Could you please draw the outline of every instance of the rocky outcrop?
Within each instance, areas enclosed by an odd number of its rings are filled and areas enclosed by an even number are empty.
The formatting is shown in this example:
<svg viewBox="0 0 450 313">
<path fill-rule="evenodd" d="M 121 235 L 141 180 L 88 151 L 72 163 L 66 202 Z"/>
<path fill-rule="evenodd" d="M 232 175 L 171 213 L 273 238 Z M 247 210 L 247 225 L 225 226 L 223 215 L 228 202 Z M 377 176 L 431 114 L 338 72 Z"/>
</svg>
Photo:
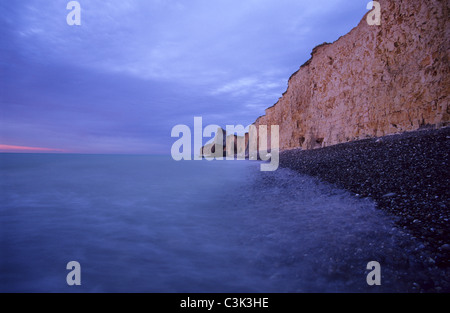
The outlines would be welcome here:
<svg viewBox="0 0 450 313">
<path fill-rule="evenodd" d="M 201 148 L 200 155 L 202 157 L 210 157 L 212 158 L 217 157 L 221 157 L 225 156 L 226 146 L 226 131 L 221 128 L 217 128 L 216 134 L 212 141 L 208 143 L 204 146 Z"/>
<path fill-rule="evenodd" d="M 219 158 L 229 156 L 235 156 L 233 157 L 243 156 L 248 159 L 249 155 L 249 134 L 247 133 L 243 136 L 238 136 L 234 134 L 227 135 L 227 131 L 219 127 L 214 138 L 211 142 L 202 147 L 200 152 L 200 156 L 208 158 Z"/>
<path fill-rule="evenodd" d="M 358 26 L 332 44 L 325 43 L 313 49 L 312 56 L 289 80 L 287 90 L 275 105 L 267 109 L 265 115 L 256 120 L 255 125 L 280 125 L 280 149 L 284 150 L 296 148 L 310 149 L 355 140 L 414 130 L 428 126 L 441 127 L 449 124 L 449 104 L 450 82 L 448 57 L 450 48 L 449 5 L 447 0 L 380 0 L 381 8 L 381 25 L 369 26 L 364 16 Z"/>
</svg>

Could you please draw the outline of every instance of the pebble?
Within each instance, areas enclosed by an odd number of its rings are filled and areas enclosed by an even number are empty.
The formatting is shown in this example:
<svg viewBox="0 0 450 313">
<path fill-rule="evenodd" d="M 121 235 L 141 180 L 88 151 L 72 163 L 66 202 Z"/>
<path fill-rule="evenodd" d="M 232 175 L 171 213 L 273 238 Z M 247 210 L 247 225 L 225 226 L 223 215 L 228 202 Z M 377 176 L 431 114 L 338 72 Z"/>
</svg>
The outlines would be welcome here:
<svg viewBox="0 0 450 313">
<path fill-rule="evenodd" d="M 377 203 L 379 208 L 397 217 L 397 231 L 410 231 L 426 248 L 435 253 L 447 254 L 450 249 L 449 233 L 447 233 L 449 217 L 448 195 L 445 191 L 448 187 L 448 163 L 445 158 L 448 141 L 450 137 L 450 127 L 444 127 L 439 129 L 418 131 L 368 140 L 355 141 L 313 150 L 297 150 L 283 151 L 280 155 L 280 165 L 334 184 L 362 197 L 370 195 Z M 435 260 L 439 266 L 450 266 L 450 259 L 446 256 Z"/>
</svg>

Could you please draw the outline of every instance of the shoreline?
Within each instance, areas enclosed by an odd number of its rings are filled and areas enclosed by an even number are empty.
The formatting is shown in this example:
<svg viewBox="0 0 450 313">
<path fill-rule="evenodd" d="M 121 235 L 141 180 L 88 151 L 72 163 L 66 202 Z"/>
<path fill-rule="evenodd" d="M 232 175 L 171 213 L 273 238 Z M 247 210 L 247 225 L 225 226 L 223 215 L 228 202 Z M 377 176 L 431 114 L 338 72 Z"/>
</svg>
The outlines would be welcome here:
<svg viewBox="0 0 450 313">
<path fill-rule="evenodd" d="M 449 168 L 450 138 L 450 127 L 438 129 L 428 129 L 344 143 L 313 150 L 292 149 L 280 152 L 280 167 L 289 168 L 303 174 L 315 177 L 349 191 L 362 198 L 370 198 L 376 201 L 378 208 L 393 216 L 397 225 L 408 231 L 421 242 L 431 255 L 428 261 L 444 268 L 450 268 L 450 229 L 449 190 L 450 172 Z"/>
</svg>

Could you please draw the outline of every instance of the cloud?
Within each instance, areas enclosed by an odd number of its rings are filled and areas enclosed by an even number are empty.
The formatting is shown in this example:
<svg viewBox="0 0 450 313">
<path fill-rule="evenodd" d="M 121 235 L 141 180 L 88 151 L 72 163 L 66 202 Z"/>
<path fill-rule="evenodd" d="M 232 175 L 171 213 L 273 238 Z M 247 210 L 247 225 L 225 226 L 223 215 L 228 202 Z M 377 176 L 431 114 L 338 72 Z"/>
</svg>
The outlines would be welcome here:
<svg viewBox="0 0 450 313">
<path fill-rule="evenodd" d="M 312 47 L 324 41 L 333 41 L 356 25 L 366 11 L 365 4 L 358 0 L 321 0 L 311 1 L 289 0 L 193 0 L 189 1 L 163 0 L 123 0 L 107 1 L 99 0 L 81 1 L 81 26 L 68 26 L 66 22 L 66 0 L 51 1 L 1 1 L 0 56 L 0 138 L 2 144 L 96 151 L 168 151 L 171 144 L 170 129 L 177 124 L 189 124 L 195 116 L 203 116 L 206 124 L 250 124 L 278 99 L 286 89 L 289 76 L 309 58 Z"/>
<path fill-rule="evenodd" d="M 267 58 L 274 54 L 274 49 L 282 49 L 288 40 L 294 43 L 310 31 L 312 26 L 307 24 L 315 17 L 331 11 L 344 2 L 342 1 L 274 1 L 254 1 L 194 0 L 187 3 L 178 1 L 143 1 L 131 0 L 82 2 L 82 25 L 78 27 L 69 27 L 65 22 L 66 11 L 63 1 L 49 3 L 35 0 L 20 9 L 20 21 L 17 25 L 17 33 L 25 37 L 27 42 L 22 44 L 22 49 L 45 51 L 46 57 L 104 71 L 121 72 L 145 79 L 184 80 L 188 79 L 193 82 L 208 83 L 230 71 L 230 66 L 259 67 L 273 67 L 277 64 L 267 64 Z"/>
<path fill-rule="evenodd" d="M 16 146 L 12 145 L 6 145 L 0 144 L 0 152 L 65 152 L 65 150 L 37 147 Z"/>
<path fill-rule="evenodd" d="M 273 90 L 278 90 L 285 85 L 281 82 L 282 80 L 273 81 L 269 81 L 269 79 L 259 79 L 255 77 L 244 77 L 232 81 L 225 84 L 211 91 L 210 95 L 221 95 L 226 94 L 234 97 L 243 96 L 247 95 L 251 97 L 257 95 L 265 97 Z"/>
</svg>

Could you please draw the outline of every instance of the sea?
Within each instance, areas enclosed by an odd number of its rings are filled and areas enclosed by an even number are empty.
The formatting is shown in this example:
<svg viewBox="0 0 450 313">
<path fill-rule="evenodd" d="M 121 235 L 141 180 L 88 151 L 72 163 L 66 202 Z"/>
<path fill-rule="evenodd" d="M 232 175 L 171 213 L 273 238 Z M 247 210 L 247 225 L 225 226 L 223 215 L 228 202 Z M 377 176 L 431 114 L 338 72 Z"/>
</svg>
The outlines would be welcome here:
<svg viewBox="0 0 450 313">
<path fill-rule="evenodd" d="M 0 292 L 71 292 L 230 293 L 381 292 L 399 292 L 420 291 L 421 284 L 431 277 L 422 252 L 423 246 L 405 230 L 396 226 L 395 219 L 379 210 L 371 199 L 360 197 L 314 178 L 281 168 L 273 172 L 261 172 L 259 161 L 173 161 L 170 156 L 127 155 L 28 154 L 6 154 L 0 154 Z M 80 286 L 67 284 L 72 268 L 66 268 L 71 260 L 79 263 Z M 378 262 L 379 268 L 368 266 L 370 262 Z M 379 284 L 373 284 L 377 274 L 380 278 Z"/>
</svg>

